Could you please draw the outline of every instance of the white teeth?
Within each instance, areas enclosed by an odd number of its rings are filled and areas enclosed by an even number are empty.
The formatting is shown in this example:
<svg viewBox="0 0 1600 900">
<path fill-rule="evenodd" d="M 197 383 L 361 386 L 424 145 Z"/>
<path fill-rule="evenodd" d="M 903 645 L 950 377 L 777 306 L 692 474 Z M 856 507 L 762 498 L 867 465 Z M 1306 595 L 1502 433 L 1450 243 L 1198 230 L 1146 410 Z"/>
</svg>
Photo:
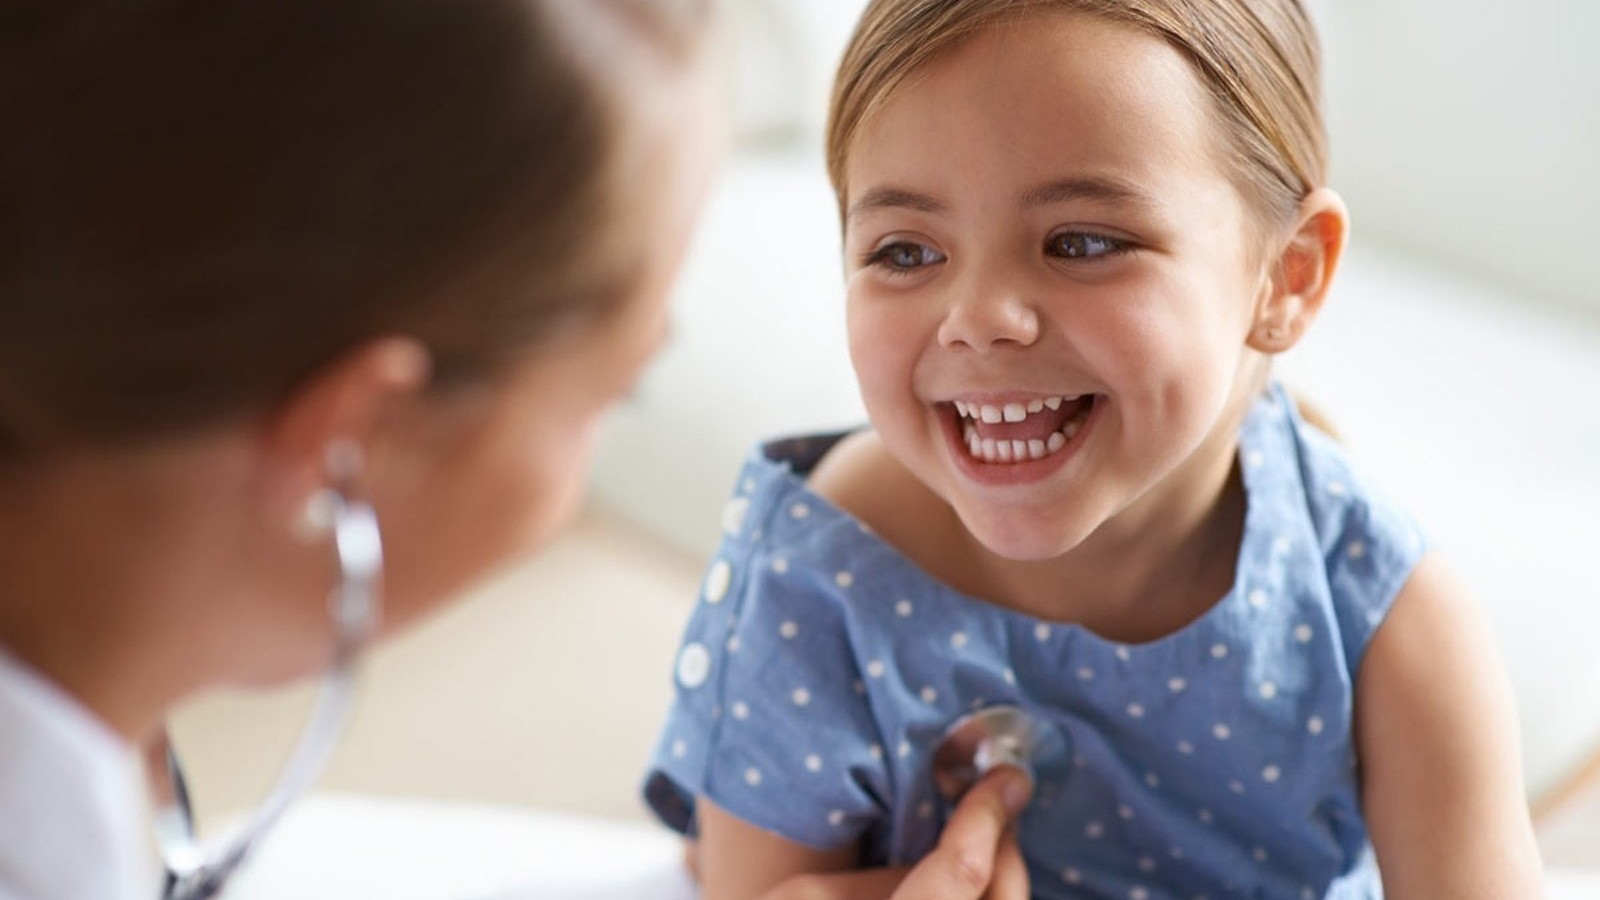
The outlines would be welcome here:
<svg viewBox="0 0 1600 900">
<path fill-rule="evenodd" d="M 952 402 L 960 418 L 979 420 L 989 424 L 1024 421 L 1028 415 L 1037 414 L 1047 409 L 1051 411 L 1059 410 L 1064 403 L 1076 400 L 1080 397 L 1053 396 L 1045 398 L 1037 398 L 1024 402 L 1015 402 L 998 405 L 982 404 L 958 400 Z"/>
<path fill-rule="evenodd" d="M 962 423 L 961 439 L 972 457 L 986 463 L 1016 463 L 1042 459 L 1060 451 L 1081 431 L 1088 417 L 1088 411 L 1084 409 L 1044 439 L 998 439 L 981 437 L 976 423 Z M 993 424 L 1002 420 L 1009 422 L 1026 419 L 1028 404 L 1007 404 L 1004 409 L 988 405 L 963 403 L 958 408 L 964 406 L 968 415 L 982 418 L 983 422 Z M 1045 407 L 1077 399 L 1057 397 L 1033 402 Z"/>
</svg>

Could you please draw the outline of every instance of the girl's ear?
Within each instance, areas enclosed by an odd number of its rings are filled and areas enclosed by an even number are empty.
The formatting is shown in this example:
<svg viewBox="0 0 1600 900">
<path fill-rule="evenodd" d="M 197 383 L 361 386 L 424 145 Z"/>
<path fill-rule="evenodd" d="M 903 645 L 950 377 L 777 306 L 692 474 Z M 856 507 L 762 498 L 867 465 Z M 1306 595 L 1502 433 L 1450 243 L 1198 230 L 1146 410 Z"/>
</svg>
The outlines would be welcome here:
<svg viewBox="0 0 1600 900">
<path fill-rule="evenodd" d="M 384 415 L 394 404 L 414 398 L 428 383 L 431 368 L 429 352 L 412 338 L 389 337 L 374 339 L 350 349 L 306 377 L 280 400 L 265 422 L 260 438 L 274 507 L 291 516 L 329 484 L 329 451 L 335 447 L 366 451 Z"/>
<path fill-rule="evenodd" d="M 1349 225 L 1347 208 L 1338 194 L 1326 187 L 1310 193 L 1302 203 L 1297 224 L 1276 259 L 1269 260 L 1269 279 L 1264 296 L 1258 306 L 1247 344 L 1257 351 L 1268 354 L 1281 353 L 1293 347 L 1305 333 L 1321 308 L 1344 250 Z"/>
</svg>

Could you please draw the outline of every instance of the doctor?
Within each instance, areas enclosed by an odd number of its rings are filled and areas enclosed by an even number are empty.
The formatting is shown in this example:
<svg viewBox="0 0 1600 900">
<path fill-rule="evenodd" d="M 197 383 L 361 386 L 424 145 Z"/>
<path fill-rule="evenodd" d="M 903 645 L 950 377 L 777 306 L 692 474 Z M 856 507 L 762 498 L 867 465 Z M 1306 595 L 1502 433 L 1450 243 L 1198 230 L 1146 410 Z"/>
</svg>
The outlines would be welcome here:
<svg viewBox="0 0 1600 900">
<path fill-rule="evenodd" d="M 716 154 L 704 50 L 707 11 L 694 0 L 61 0 L 0 13 L 0 609 L 0 899 L 152 900 L 161 884 L 148 860 L 145 794 L 134 748 L 151 742 L 174 705 L 206 687 L 276 683 L 347 661 L 365 640 L 405 627 L 502 563 L 538 547 L 575 509 L 601 414 L 626 392 L 666 332 L 666 297 Z M 1006 832 L 1021 780 L 1008 771 L 973 791 L 941 845 L 915 872 L 879 872 L 785 885 L 778 896 L 824 900 L 869 895 L 965 898 L 1026 896 L 1025 876 Z"/>
</svg>

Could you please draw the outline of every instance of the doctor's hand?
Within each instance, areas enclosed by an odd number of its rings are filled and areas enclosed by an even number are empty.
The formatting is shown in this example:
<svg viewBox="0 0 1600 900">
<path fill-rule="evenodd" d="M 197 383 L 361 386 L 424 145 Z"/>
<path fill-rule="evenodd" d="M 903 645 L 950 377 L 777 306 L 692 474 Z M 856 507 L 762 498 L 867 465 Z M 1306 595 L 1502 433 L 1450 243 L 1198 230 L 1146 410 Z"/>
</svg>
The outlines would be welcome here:
<svg viewBox="0 0 1600 900">
<path fill-rule="evenodd" d="M 1016 840 L 1013 821 L 1028 803 L 1032 788 L 1030 778 L 1013 767 L 1003 767 L 991 773 L 966 793 L 950 818 L 935 849 L 913 867 L 796 877 L 764 895 L 760 900 L 906 900 L 1029 900 L 1029 884 L 1026 868 Z"/>
</svg>

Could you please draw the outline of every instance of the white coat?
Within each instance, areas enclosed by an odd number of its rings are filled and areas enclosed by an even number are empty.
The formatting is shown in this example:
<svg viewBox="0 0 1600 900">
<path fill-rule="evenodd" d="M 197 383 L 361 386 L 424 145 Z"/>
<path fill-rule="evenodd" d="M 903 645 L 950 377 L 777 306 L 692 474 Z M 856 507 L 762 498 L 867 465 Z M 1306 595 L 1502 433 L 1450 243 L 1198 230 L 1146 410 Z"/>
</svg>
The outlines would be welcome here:
<svg viewBox="0 0 1600 900">
<path fill-rule="evenodd" d="M 132 747 L 67 693 L 0 647 L 0 900 L 154 900 L 159 892 L 141 773 Z"/>
</svg>

